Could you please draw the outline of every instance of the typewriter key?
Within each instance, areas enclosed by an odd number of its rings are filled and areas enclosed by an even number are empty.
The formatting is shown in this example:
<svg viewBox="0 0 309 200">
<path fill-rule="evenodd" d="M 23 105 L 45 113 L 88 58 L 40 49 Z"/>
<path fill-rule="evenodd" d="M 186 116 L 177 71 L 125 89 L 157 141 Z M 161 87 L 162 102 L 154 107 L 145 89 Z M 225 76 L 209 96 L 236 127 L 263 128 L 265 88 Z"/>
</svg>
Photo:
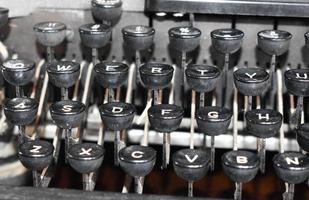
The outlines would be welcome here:
<svg viewBox="0 0 309 200">
<path fill-rule="evenodd" d="M 84 117 L 86 106 L 82 103 L 77 101 L 67 100 L 62 100 L 64 101 L 59 101 L 52 104 L 50 108 L 50 110 L 51 116 L 55 124 L 61 128 L 65 129 L 69 129 L 77 127 L 80 125 Z"/>
<path fill-rule="evenodd" d="M 293 125 L 295 120 L 296 122 L 296 127 L 298 127 L 301 123 L 301 114 L 303 110 L 303 98 L 307 96 L 309 96 L 309 70 L 307 69 L 292 69 L 287 71 L 284 74 L 285 83 L 288 93 L 293 94 L 291 95 L 297 96 L 297 107 L 294 115 L 296 119 L 294 120 L 292 116 L 291 118 L 293 119 L 289 119 Z"/>
<path fill-rule="evenodd" d="M 171 47 L 180 52 L 188 52 L 192 51 L 198 47 L 199 45 L 200 40 L 201 32 L 200 30 L 194 27 L 190 26 L 178 26 L 180 27 L 176 27 L 169 29 L 168 33 Z"/>
<path fill-rule="evenodd" d="M 154 105 L 148 109 L 148 117 L 150 124 L 154 129 L 154 130 L 158 132 L 163 133 L 163 163 L 163 168 L 167 168 L 168 162 L 169 164 L 170 152 L 170 141 L 168 141 L 168 134 L 169 134 L 174 131 L 178 128 L 182 120 L 184 113 L 183 109 L 180 107 L 175 105 L 165 104 L 161 104 L 157 105 Z"/>
<path fill-rule="evenodd" d="M 189 197 L 193 197 L 193 182 L 198 180 L 204 177 L 206 174 L 209 168 L 210 159 L 208 154 L 207 152 L 203 150 L 191 149 L 183 149 L 178 151 L 173 154 L 173 166 L 175 171 L 177 175 L 178 176 L 188 181 L 188 195 Z"/>
<path fill-rule="evenodd" d="M 115 21 L 119 18 L 120 18 L 122 11 L 121 6 L 122 8 L 122 1 L 120 0 L 92 0 L 91 3 L 91 9 L 93 16 L 104 23 L 105 22 L 109 24 L 113 23 Z"/>
<path fill-rule="evenodd" d="M 309 123 L 304 123 L 306 124 L 301 124 L 297 130 L 296 129 L 297 133 L 297 141 L 299 145 L 302 149 L 303 150 L 307 152 L 309 152 Z"/>
<path fill-rule="evenodd" d="M 121 147 L 120 135 L 120 131 L 129 128 L 132 124 L 136 111 L 134 106 L 131 104 L 120 102 L 112 102 L 104 104 L 100 107 L 100 112 L 101 118 L 103 123 L 106 128 L 111 130 L 114 131 L 115 135 L 114 142 L 114 161 L 115 165 L 119 165 L 118 153 Z"/>
<path fill-rule="evenodd" d="M 7 24 L 8 22 L 8 16 L 9 10 L 6 8 L 0 7 L 0 28 Z"/>
<path fill-rule="evenodd" d="M 308 156 L 298 152 L 286 152 L 284 153 L 280 153 L 276 155 L 273 159 L 273 165 L 276 173 L 278 177 L 288 184 L 288 186 L 287 190 L 283 195 L 283 199 L 287 199 L 292 200 L 294 196 L 294 185 L 300 183 L 301 183 L 307 180 L 309 176 L 309 158 Z"/>
<path fill-rule="evenodd" d="M 241 30 L 229 28 L 224 28 L 226 29 L 218 29 L 211 32 L 211 34 L 212 46 L 219 52 L 225 55 L 224 66 L 222 72 L 222 95 L 223 93 L 222 99 L 224 103 L 225 107 L 226 106 L 228 102 L 228 98 L 224 100 L 226 92 L 226 88 L 228 83 L 227 78 L 227 74 L 229 67 L 229 60 L 230 54 L 232 54 L 238 51 L 241 47 L 244 34 Z"/>
<path fill-rule="evenodd" d="M 5 61 L 2 65 L 2 73 L 5 80 L 16 87 L 16 97 L 24 97 L 22 88 L 20 88 L 20 86 L 24 86 L 30 82 L 34 76 L 35 70 L 35 63 L 31 61 L 26 60 L 22 60 L 16 59 L 18 60 L 9 60 Z"/>
<path fill-rule="evenodd" d="M 56 62 L 48 63 L 47 68 L 47 70 L 49 77 L 50 82 L 57 87 L 62 88 L 68 88 L 73 86 L 79 77 L 80 71 L 80 66 L 78 63 L 70 61 L 60 61 Z"/>
<path fill-rule="evenodd" d="M 119 62 L 112 62 L 104 61 L 106 62 L 102 62 L 95 65 L 94 70 L 96 74 L 96 79 L 99 84 L 103 87 L 112 89 L 120 87 L 126 83 L 127 82 L 128 72 L 128 67 L 126 64 Z"/>
<path fill-rule="evenodd" d="M 143 190 L 143 186 L 144 178 L 146 175 L 150 173 L 154 166 L 156 161 L 156 152 L 153 148 L 145 146 L 134 145 L 123 148 L 119 152 L 119 161 L 120 165 L 125 172 L 131 176 L 135 177 L 135 192 L 139 194 L 142 194 Z"/>
<path fill-rule="evenodd" d="M 170 83 L 172 79 L 174 70 L 172 66 L 167 64 L 159 63 L 146 63 L 141 66 L 139 70 L 142 82 L 146 88 L 147 88 L 151 90 L 160 90 L 166 88 Z"/>
<path fill-rule="evenodd" d="M 92 49 L 92 61 L 93 65 L 95 65 L 99 62 L 98 53 L 98 48 L 101 48 L 107 45 L 111 38 L 112 32 L 111 28 L 109 25 L 101 24 L 90 23 L 82 26 L 79 28 L 79 32 L 82 44 Z"/>
<path fill-rule="evenodd" d="M 236 188 L 234 195 L 234 199 L 237 200 L 241 200 L 242 192 L 242 183 L 245 183 L 251 181 L 256 175 L 258 171 L 259 167 L 259 159 L 257 155 L 251 152 L 240 150 L 229 151 L 222 155 L 222 164 L 224 173 L 234 182 L 235 182 Z"/>
<path fill-rule="evenodd" d="M 82 44 L 90 48 L 96 48 L 96 49 L 104 47 L 110 41 L 111 35 L 111 27 L 107 25 L 103 24 L 99 24 L 91 23 L 90 24 L 86 24 L 79 27 L 79 32 Z"/>
<path fill-rule="evenodd" d="M 214 171 L 215 157 L 215 146 L 214 148 L 215 140 L 215 136 L 226 133 L 230 124 L 232 116 L 232 112 L 228 109 L 214 106 L 206 106 L 208 107 L 203 107 L 198 109 L 196 113 L 196 120 L 200 131 L 207 135 L 211 136 L 211 153 L 210 157 L 211 165 L 211 170 Z"/>
<path fill-rule="evenodd" d="M 143 50 L 150 48 L 153 43 L 155 31 L 154 28 L 142 25 L 131 25 L 124 27 L 122 30 L 123 38 L 125 45 L 126 45 L 136 51 Z"/>
<path fill-rule="evenodd" d="M 69 147 L 68 152 L 67 158 L 70 165 L 74 170 L 82 174 L 83 174 L 83 186 L 84 190 L 92 191 L 94 189 L 95 185 L 95 181 L 96 180 L 91 177 L 90 173 L 93 172 L 97 171 L 100 167 L 103 161 L 104 157 L 104 152 L 105 152 L 104 148 L 97 144 L 91 143 L 82 143 L 78 144 L 75 144 Z"/>
<path fill-rule="evenodd" d="M 66 37 L 66 32 L 67 28 L 66 25 L 60 22 L 55 22 L 52 21 L 48 22 L 41 22 L 37 24 L 34 25 L 33 29 L 36 35 L 38 42 L 42 45 L 47 47 L 47 61 L 51 63 L 54 59 L 54 54 L 53 47 L 54 47 L 58 45 L 64 41 Z"/>
<path fill-rule="evenodd" d="M 250 110 L 252 106 L 252 96 L 257 96 L 261 95 L 266 91 L 269 86 L 269 75 L 266 71 L 265 69 L 259 68 L 242 68 L 237 70 L 236 70 L 233 75 L 234 75 L 234 82 L 236 87 L 238 91 L 249 98 L 248 105 L 248 110 Z"/>
<path fill-rule="evenodd" d="M 282 124 L 283 116 L 278 112 L 273 110 L 267 109 L 255 109 L 250 111 L 246 112 L 245 117 L 246 119 L 247 131 L 251 134 L 255 136 L 259 139 L 258 144 L 258 154 L 260 158 L 260 169 L 263 174 L 265 171 L 266 150 L 265 148 L 266 142 L 266 138 L 274 137 L 279 131 L 280 128 Z"/>
</svg>

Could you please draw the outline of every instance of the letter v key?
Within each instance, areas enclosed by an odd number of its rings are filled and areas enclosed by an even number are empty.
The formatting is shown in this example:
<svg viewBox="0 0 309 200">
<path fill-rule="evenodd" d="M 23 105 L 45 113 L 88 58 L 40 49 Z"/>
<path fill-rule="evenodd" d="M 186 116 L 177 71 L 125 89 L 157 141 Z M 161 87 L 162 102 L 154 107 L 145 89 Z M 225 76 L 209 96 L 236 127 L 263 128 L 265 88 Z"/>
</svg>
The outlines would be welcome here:
<svg viewBox="0 0 309 200">
<path fill-rule="evenodd" d="M 185 156 L 188 161 L 188 162 L 193 163 L 198 157 L 198 155 L 195 155 L 192 159 L 186 154 Z"/>
</svg>

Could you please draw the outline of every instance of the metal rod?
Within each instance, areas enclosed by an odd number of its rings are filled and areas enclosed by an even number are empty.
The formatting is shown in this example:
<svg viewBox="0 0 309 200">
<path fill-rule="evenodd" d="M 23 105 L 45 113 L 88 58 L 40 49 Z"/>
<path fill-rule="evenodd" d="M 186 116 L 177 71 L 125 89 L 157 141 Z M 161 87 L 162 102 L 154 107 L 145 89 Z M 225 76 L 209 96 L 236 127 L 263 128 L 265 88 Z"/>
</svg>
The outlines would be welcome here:
<svg viewBox="0 0 309 200">
<path fill-rule="evenodd" d="M 235 185 L 236 187 L 234 195 L 234 200 L 241 200 L 242 198 L 242 183 L 236 182 Z"/>
<path fill-rule="evenodd" d="M 193 197 L 193 181 L 188 181 L 188 197 Z"/>
<path fill-rule="evenodd" d="M 136 78 L 135 79 L 136 81 L 134 85 L 134 88 L 136 88 L 136 83 L 139 83 L 140 82 L 140 78 L 139 69 L 141 65 L 141 55 L 139 50 L 138 49 L 135 53 L 135 59 L 136 69 L 135 74 Z"/>
<path fill-rule="evenodd" d="M 97 174 L 95 173 L 90 173 L 88 174 L 82 174 L 83 180 L 83 190 L 89 191 L 93 191 L 94 190 L 95 184 L 94 180 L 97 180 L 91 176 L 95 176 Z"/>
<path fill-rule="evenodd" d="M 169 133 L 163 133 L 163 148 L 162 153 L 163 151 L 162 164 L 162 168 L 167 168 L 167 166 L 169 163 L 169 162 L 170 146 L 168 141 L 168 137 Z"/>
<path fill-rule="evenodd" d="M 211 171 L 214 171 L 215 165 L 215 136 L 212 135 L 211 138 L 211 158 L 210 156 L 211 164 Z"/>
<path fill-rule="evenodd" d="M 155 105 L 159 104 L 159 91 L 157 90 L 153 90 L 154 99 L 153 102 L 154 106 Z"/>
<path fill-rule="evenodd" d="M 120 150 L 120 131 L 114 131 L 115 136 L 114 139 L 114 165 L 117 166 L 119 165 L 118 153 Z"/>
<path fill-rule="evenodd" d="M 297 99 L 297 106 L 295 112 L 296 118 L 297 120 L 296 125 L 297 130 L 299 126 L 300 126 L 301 122 L 303 107 L 303 96 L 298 96 Z"/>
<path fill-rule="evenodd" d="M 222 93 L 221 102 L 222 102 L 224 106 L 228 104 L 228 99 L 226 95 L 227 91 L 227 78 L 229 66 L 229 53 L 226 53 L 225 56 L 224 60 L 224 64 L 222 72 Z"/>
<path fill-rule="evenodd" d="M 277 109 L 282 115 L 283 117 L 283 92 L 282 77 L 282 73 L 280 69 L 278 69 L 277 72 L 278 89 L 277 92 Z M 279 147 L 280 153 L 283 153 L 284 151 L 284 131 L 282 125 L 280 128 L 279 143 Z"/>
<path fill-rule="evenodd" d="M 195 112 L 196 104 L 195 106 L 196 97 L 196 93 L 193 89 L 192 91 L 191 108 L 191 119 L 190 124 L 191 122 L 190 127 L 190 149 L 194 149 L 194 128 L 195 116 Z"/>
<path fill-rule="evenodd" d="M 150 127 L 147 113 L 145 116 L 144 132 L 144 136 L 141 142 L 141 146 L 148 146 L 149 129 Z M 148 113 L 148 109 L 147 107 L 150 103 L 152 98 L 152 90 L 148 90 L 147 93 L 147 102 L 146 107 L 147 111 Z"/>
<path fill-rule="evenodd" d="M 49 63 L 53 62 L 55 58 L 54 51 L 53 47 L 49 46 L 47 46 L 47 62 Z"/>
<path fill-rule="evenodd" d="M 194 25 L 194 13 L 189 13 L 189 26 L 193 27 Z"/>
<path fill-rule="evenodd" d="M 266 153 L 266 147 L 265 149 L 266 140 L 263 138 L 258 138 L 258 153 L 260 160 L 260 170 L 263 175 L 265 173 L 265 169 Z"/>
<path fill-rule="evenodd" d="M 205 106 L 205 94 L 206 93 L 202 92 L 200 93 L 200 97 L 199 101 L 200 99 L 199 103 L 199 107 L 201 108 Z"/>
<path fill-rule="evenodd" d="M 269 104 L 271 107 L 272 109 L 274 105 L 275 94 L 276 96 L 276 90 L 275 85 L 276 85 L 275 81 L 275 77 L 276 63 L 276 55 L 272 55 L 271 60 L 271 64 L 270 62 L 271 66 L 270 72 L 271 82 L 271 90 Z"/>
<path fill-rule="evenodd" d="M 108 90 L 108 102 L 114 102 L 115 100 L 115 98 L 114 89 L 110 88 Z"/>
<path fill-rule="evenodd" d="M 247 110 L 245 111 L 249 111 L 252 110 L 252 96 L 248 96 L 248 101 Z"/>
<path fill-rule="evenodd" d="M 94 66 L 97 64 L 99 59 L 98 58 L 98 49 L 96 48 L 92 48 L 92 62 Z"/>
<path fill-rule="evenodd" d="M 238 131 L 237 127 L 238 119 L 238 110 L 237 95 L 238 97 L 237 92 L 237 90 L 234 84 L 234 89 L 233 106 L 233 150 L 237 150 L 238 149 L 237 146 L 237 141 Z"/>
<path fill-rule="evenodd" d="M 35 187 L 39 187 L 40 184 L 38 183 L 40 183 L 38 171 L 32 171 L 33 181 L 33 186 Z"/>
<path fill-rule="evenodd" d="M 143 192 L 143 186 L 144 178 L 142 177 L 136 177 L 134 178 L 135 182 L 135 193 L 138 194 L 142 194 Z"/>
<path fill-rule="evenodd" d="M 69 95 L 68 88 L 61 88 L 61 99 L 64 100 L 69 100 Z"/>
<path fill-rule="evenodd" d="M 19 86 L 17 86 L 15 87 L 16 91 L 16 97 L 23 97 L 24 96 L 22 88 Z"/>
<path fill-rule="evenodd" d="M 185 88 L 185 76 L 186 62 L 186 52 L 181 52 L 181 68 L 182 72 L 181 83 Z"/>
</svg>

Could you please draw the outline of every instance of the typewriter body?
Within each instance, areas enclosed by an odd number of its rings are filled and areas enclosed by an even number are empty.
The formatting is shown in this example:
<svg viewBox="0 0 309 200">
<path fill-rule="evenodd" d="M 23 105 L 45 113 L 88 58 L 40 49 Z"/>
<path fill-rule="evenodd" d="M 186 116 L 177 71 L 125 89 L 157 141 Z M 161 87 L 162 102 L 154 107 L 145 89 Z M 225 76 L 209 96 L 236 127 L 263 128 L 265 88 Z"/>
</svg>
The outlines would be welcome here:
<svg viewBox="0 0 309 200">
<path fill-rule="evenodd" d="M 61 0 L 28 1 L 2 0 L 0 4 L 0 54 L 1 73 L 0 78 L 0 100 L 1 104 L 0 133 L 0 199 L 164 199 L 171 200 L 192 198 L 215 199 L 309 199 L 309 124 L 309 68 L 309 19 L 309 0 L 219 0 Z"/>
</svg>

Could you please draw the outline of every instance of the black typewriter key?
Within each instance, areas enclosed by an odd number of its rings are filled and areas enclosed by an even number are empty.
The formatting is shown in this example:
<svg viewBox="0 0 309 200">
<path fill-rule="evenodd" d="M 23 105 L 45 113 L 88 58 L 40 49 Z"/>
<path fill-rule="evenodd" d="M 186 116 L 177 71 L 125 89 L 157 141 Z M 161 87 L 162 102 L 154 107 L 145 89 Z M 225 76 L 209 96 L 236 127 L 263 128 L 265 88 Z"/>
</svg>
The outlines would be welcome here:
<svg viewBox="0 0 309 200">
<path fill-rule="evenodd" d="M 111 24 L 117 20 L 121 15 L 122 11 L 122 1 L 120 0 L 92 0 L 91 3 L 91 9 L 93 16 L 104 23 Z"/>
<path fill-rule="evenodd" d="M 297 133 L 297 141 L 302 150 L 307 151 L 305 152 L 309 152 L 309 123 L 304 123 L 306 124 L 301 124 L 297 130 L 296 129 Z"/>
<path fill-rule="evenodd" d="M 190 88 L 198 92 L 203 93 L 209 92 L 215 89 L 216 86 L 220 76 L 220 71 L 217 67 L 208 65 L 203 65 L 195 64 L 188 66 L 188 67 L 185 71 L 187 82 Z"/>
<path fill-rule="evenodd" d="M 103 87 L 106 88 L 110 88 L 112 89 L 120 87 L 126 83 L 127 81 L 128 76 L 128 72 L 129 66 L 121 62 L 112 62 L 104 61 L 106 62 L 102 62 L 95 65 L 94 70 L 96 74 L 96 79 L 99 84 Z"/>
<path fill-rule="evenodd" d="M 154 28 L 142 25 L 129 25 L 131 26 L 127 26 L 122 29 L 123 40 L 126 47 L 127 47 L 133 51 L 135 51 L 135 58 L 136 74 L 136 78 L 137 82 L 140 82 L 140 76 L 139 71 L 138 71 L 141 65 L 141 56 L 140 51 L 148 49 L 152 46 L 154 38 L 155 32 Z"/>
<path fill-rule="evenodd" d="M 77 63 L 70 61 L 60 61 L 56 62 L 52 62 L 47 65 L 47 70 L 49 77 L 50 82 L 57 87 L 62 88 L 68 88 L 74 85 L 78 78 L 80 73 L 80 65 Z"/>
<path fill-rule="evenodd" d="M 307 96 L 309 96 L 309 69 L 293 69 L 286 71 L 284 74 L 285 85 L 287 89 L 288 93 L 293 94 L 291 95 L 297 96 L 297 107 L 295 113 L 295 115 L 290 118 L 296 117 L 295 122 L 296 120 L 296 127 L 300 126 L 301 120 L 301 115 L 303 108 L 303 98 Z M 290 120 L 292 121 L 294 120 L 292 119 Z"/>
<path fill-rule="evenodd" d="M 224 94 L 226 94 L 226 88 L 228 83 L 227 78 L 227 74 L 229 67 L 229 60 L 230 54 L 232 54 L 238 51 L 241 47 L 244 34 L 241 30 L 230 28 L 227 28 L 223 29 L 217 29 L 211 32 L 211 34 L 212 46 L 219 52 L 225 55 L 224 66 L 222 72 L 222 90 L 223 94 L 222 99 L 225 99 Z M 228 104 L 227 103 L 227 100 L 226 98 L 224 105 Z"/>
<path fill-rule="evenodd" d="M 201 33 L 201 31 L 197 28 L 190 26 L 178 26 L 180 27 L 176 27 L 169 29 L 168 33 L 171 47 L 180 52 L 188 52 L 192 51 L 198 47 L 199 45 Z"/>
<path fill-rule="evenodd" d="M 40 179 L 39 171 L 41 171 L 52 163 L 53 159 L 53 156 L 54 148 L 52 144 L 46 141 L 40 140 L 31 140 L 23 143 L 19 145 L 18 152 L 18 156 L 21 163 L 27 168 L 33 171 L 33 185 L 36 187 L 40 187 L 41 177 Z"/>
<path fill-rule="evenodd" d="M 210 157 L 211 163 L 211 168 L 212 172 L 214 170 L 215 158 L 215 136 L 219 135 L 224 134 L 226 133 L 230 124 L 232 116 L 232 113 L 229 109 L 215 106 L 205 106 L 207 107 L 202 107 L 198 109 L 195 116 L 199 130 L 205 134 L 211 136 L 211 153 Z"/>
<path fill-rule="evenodd" d="M 257 155 L 251 152 L 240 150 L 235 150 L 224 153 L 222 156 L 222 164 L 224 173 L 234 182 L 235 182 L 236 187 L 234 195 L 234 199 L 237 200 L 241 200 L 242 192 L 242 183 L 245 183 L 251 181 L 256 175 L 258 171 L 259 167 L 259 159 Z"/>
<path fill-rule="evenodd" d="M 6 8 L 0 7 L 0 28 L 7 24 L 8 22 L 8 16 L 9 10 Z"/>
<path fill-rule="evenodd" d="M 269 81 L 270 77 L 266 70 L 261 68 L 242 68 L 237 70 L 236 70 L 233 75 L 234 75 L 234 82 L 236 87 L 239 92 L 246 96 L 248 96 L 248 110 L 250 110 L 252 106 L 252 96 L 259 96 L 261 95 L 268 89 L 269 85 Z"/>
<path fill-rule="evenodd" d="M 132 124 L 136 111 L 134 105 L 128 103 L 118 102 L 110 102 L 105 104 L 104 104 L 99 108 L 101 117 L 103 123 L 106 128 L 111 130 L 114 131 L 114 161 L 115 165 L 119 165 L 118 153 L 121 147 L 120 135 L 120 131 L 129 128 Z"/>
<path fill-rule="evenodd" d="M 258 152 L 260 159 L 260 169 L 263 174 L 265 172 L 266 148 L 265 150 L 266 142 L 266 138 L 274 137 L 279 131 L 282 124 L 283 116 L 278 112 L 274 110 L 266 109 L 256 109 L 246 112 L 245 116 L 246 120 L 246 126 L 248 133 L 253 135 L 259 139 L 258 144 Z"/>
<path fill-rule="evenodd" d="M 264 31 L 260 31 L 257 35 L 258 39 L 258 46 L 262 51 L 271 56 L 270 66 L 271 88 L 271 97 L 269 101 L 269 104 L 272 108 L 274 105 L 274 97 L 276 93 L 276 89 L 277 90 L 275 81 L 274 76 L 276 65 L 276 56 L 279 56 L 287 52 L 289 48 L 292 36 L 289 32 L 281 30 L 262 30 Z"/>
<path fill-rule="evenodd" d="M 103 24 L 99 24 L 91 23 L 90 24 L 86 24 L 79 27 L 79 32 L 81 40 L 83 44 L 84 45 L 90 48 L 101 48 L 105 46 L 110 41 L 111 35 L 111 27 L 107 25 Z"/>
<path fill-rule="evenodd" d="M 18 126 L 19 132 L 19 137 L 18 141 L 20 145 L 22 143 L 25 141 L 31 139 L 26 135 L 25 130 L 25 125 L 27 125 L 31 123 L 35 118 L 38 111 L 38 103 L 35 99 L 27 98 L 12 98 L 14 99 L 9 99 L 5 101 L 4 106 L 4 113 L 6 117 L 9 122 L 16 126 Z"/>
<path fill-rule="evenodd" d="M 173 154 L 173 166 L 175 171 L 177 175 L 178 176 L 188 181 L 188 195 L 189 197 L 193 197 L 193 182 L 198 180 L 204 177 L 208 171 L 209 167 L 210 160 L 209 155 L 206 151 L 198 149 L 183 149 L 178 151 Z"/>
<path fill-rule="evenodd" d="M 137 50 L 144 50 L 150 48 L 153 43 L 155 31 L 154 28 L 142 25 L 131 25 L 124 27 L 122 30 L 123 38 L 125 45 L 126 45 L 136 51 Z"/>
<path fill-rule="evenodd" d="M 163 166 L 161 167 L 166 168 L 169 162 L 170 154 L 170 144 L 168 138 L 168 134 L 169 134 L 174 131 L 178 128 L 182 120 L 184 114 L 184 110 L 180 107 L 175 105 L 167 104 L 160 104 L 158 105 L 154 105 L 149 108 L 148 113 L 148 117 L 150 124 L 154 129 L 154 130 L 158 132 L 163 133 Z"/>
<path fill-rule="evenodd" d="M 54 55 L 53 48 L 54 47 L 58 45 L 64 41 L 66 37 L 66 32 L 67 28 L 66 25 L 60 22 L 48 21 L 50 22 L 41 22 L 37 24 L 34 25 L 33 29 L 36 35 L 38 42 L 42 45 L 47 47 L 47 61 L 51 63 L 54 59 Z"/>
<path fill-rule="evenodd" d="M 31 61 L 26 60 L 22 60 L 16 59 L 18 60 L 8 60 L 3 63 L 2 64 L 2 73 L 5 80 L 16 87 L 16 96 L 18 97 L 22 97 L 23 95 L 23 91 L 20 87 L 20 86 L 24 86 L 30 82 L 34 76 L 35 70 L 35 63 Z"/>
<path fill-rule="evenodd" d="M 64 101 L 59 101 L 52 104 L 50 108 L 50 110 L 51 116 L 55 124 L 61 128 L 65 129 L 69 129 L 77 127 L 80 125 L 84 117 L 86 106 L 82 103 L 78 101 L 66 100 L 62 100 Z"/>
<path fill-rule="evenodd" d="M 103 47 L 107 45 L 111 38 L 112 33 L 112 29 L 109 25 L 101 24 L 89 23 L 91 24 L 86 24 L 82 26 L 79 28 L 79 32 L 82 44 L 92 49 L 92 60 L 93 66 L 97 64 L 99 59 L 98 56 L 98 49 Z"/>
<path fill-rule="evenodd" d="M 12 124 L 17 125 L 27 125 L 29 124 L 35 119 L 38 108 L 38 103 L 35 99 L 27 98 L 12 98 L 14 99 L 9 99 L 5 101 L 4 106 L 4 113 L 6 117 Z"/>
<path fill-rule="evenodd" d="M 199 45 L 201 35 L 201 31 L 199 29 L 192 26 L 178 26 L 180 27 L 176 27 L 169 29 L 168 33 L 169 35 L 169 44 L 171 48 L 181 53 L 181 67 L 180 65 L 181 74 L 184 74 L 180 78 L 180 85 L 184 87 L 184 90 L 186 90 L 185 77 L 185 71 L 187 63 L 187 53 L 192 51 L 198 47 Z M 174 92 L 184 93 L 184 91 L 182 91 L 181 87 L 175 87 L 176 91 Z"/>
<path fill-rule="evenodd" d="M 301 183 L 307 180 L 309 176 L 309 157 L 299 152 L 286 152 L 284 153 L 280 153 L 274 156 L 273 161 L 273 165 L 276 173 L 278 177 L 286 183 L 288 184 L 288 186 L 287 190 L 283 195 L 283 199 L 287 199 L 292 200 L 294 196 L 294 185 L 297 184 Z"/>
<path fill-rule="evenodd" d="M 281 30 L 264 30 L 262 31 L 261 31 L 257 34 L 258 38 L 258 45 L 260 49 L 269 55 L 272 55 L 279 56 L 283 54 L 288 51 L 290 43 L 292 36 L 289 32 Z"/>
<path fill-rule="evenodd" d="M 156 161 L 156 152 L 153 148 L 146 146 L 133 145 L 124 148 L 119 151 L 119 161 L 120 165 L 125 172 L 131 176 L 135 178 L 135 192 L 138 194 L 142 194 L 143 190 L 143 186 L 144 178 L 146 175 L 150 173 L 154 166 Z"/>
<path fill-rule="evenodd" d="M 93 172 L 97 171 L 100 167 L 102 163 L 104 158 L 104 154 L 105 150 L 100 145 L 93 143 L 81 143 L 79 144 L 75 144 L 70 147 L 69 147 L 67 156 L 68 162 L 73 169 L 78 172 L 82 174 L 83 174 L 83 186 L 84 190 L 92 191 L 93 190 L 95 186 L 95 182 L 90 175 L 91 172 Z"/>
<path fill-rule="evenodd" d="M 50 165 L 53 159 L 53 153 L 54 149 L 53 145 L 49 142 L 41 140 L 32 140 L 23 143 L 19 146 L 19 150 L 18 155 L 21 162 L 25 167 L 34 171 L 40 171 L 42 170 L 49 165 Z"/>
<path fill-rule="evenodd" d="M 158 90 L 166 88 L 170 83 L 173 77 L 173 74 L 174 70 L 172 66 L 167 64 L 161 63 L 156 63 L 152 62 L 154 63 L 146 63 L 141 66 L 139 70 L 141 79 L 145 87 L 151 90 Z"/>
</svg>

